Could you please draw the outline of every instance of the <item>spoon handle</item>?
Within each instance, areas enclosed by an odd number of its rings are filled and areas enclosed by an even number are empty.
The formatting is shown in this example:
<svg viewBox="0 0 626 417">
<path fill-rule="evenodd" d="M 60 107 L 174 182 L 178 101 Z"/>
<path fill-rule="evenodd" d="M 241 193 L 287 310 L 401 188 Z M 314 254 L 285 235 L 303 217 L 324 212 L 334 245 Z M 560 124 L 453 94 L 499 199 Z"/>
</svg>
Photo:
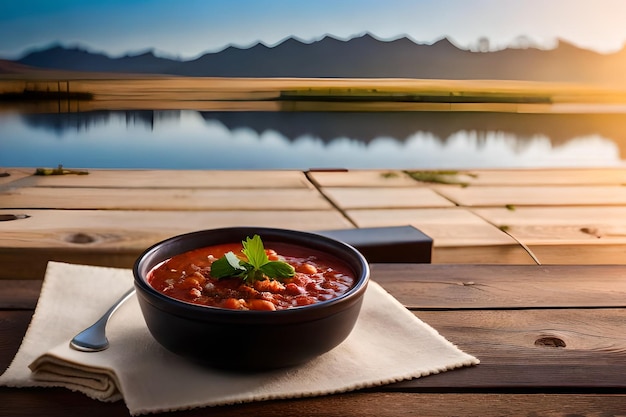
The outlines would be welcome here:
<svg viewBox="0 0 626 417">
<path fill-rule="evenodd" d="M 102 317 L 93 324 L 75 336 L 70 342 L 70 347 L 76 350 L 86 352 L 96 352 L 104 350 L 108 348 L 109 344 L 106 334 L 106 326 L 109 319 L 120 306 L 135 293 L 135 288 L 133 287 L 126 292 L 104 313 Z"/>
</svg>

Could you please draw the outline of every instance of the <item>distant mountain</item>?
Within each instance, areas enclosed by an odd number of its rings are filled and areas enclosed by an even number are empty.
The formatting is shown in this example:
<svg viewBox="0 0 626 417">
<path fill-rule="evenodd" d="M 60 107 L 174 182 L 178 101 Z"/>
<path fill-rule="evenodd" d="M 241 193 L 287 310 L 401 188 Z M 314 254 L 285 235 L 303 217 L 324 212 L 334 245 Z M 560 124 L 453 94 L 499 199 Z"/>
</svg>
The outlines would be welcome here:
<svg viewBox="0 0 626 417">
<path fill-rule="evenodd" d="M 60 45 L 55 45 L 49 48 L 30 53 L 16 62 L 27 66 L 61 70 L 94 72 L 137 73 L 145 73 L 168 74 L 174 66 L 181 65 L 181 62 L 157 57 L 151 52 L 133 56 L 127 56 L 120 58 L 112 58 L 102 54 L 89 52 L 79 48 L 67 48 Z"/>
<path fill-rule="evenodd" d="M 0 74 L 22 74 L 28 72 L 45 72 L 48 70 L 44 68 L 35 68 L 15 62 L 7 60 L 0 59 Z"/>
<path fill-rule="evenodd" d="M 196 59 L 186 61 L 157 57 L 152 52 L 115 58 L 77 48 L 67 48 L 59 45 L 33 52 L 14 62 L 34 67 L 75 71 L 156 74 L 199 77 L 265 77 L 382 78 L 461 79 L 495 79 L 570 82 L 626 83 L 626 49 L 612 54 L 602 54 L 580 48 L 562 41 L 553 50 L 532 49 L 507 49 L 491 52 L 474 52 L 458 48 L 446 38 L 432 44 L 418 44 L 405 37 L 386 42 L 366 34 L 346 41 L 327 36 L 318 41 L 306 43 L 292 37 L 271 48 L 261 43 L 248 48 L 228 47 L 218 52 L 205 54 Z"/>
</svg>

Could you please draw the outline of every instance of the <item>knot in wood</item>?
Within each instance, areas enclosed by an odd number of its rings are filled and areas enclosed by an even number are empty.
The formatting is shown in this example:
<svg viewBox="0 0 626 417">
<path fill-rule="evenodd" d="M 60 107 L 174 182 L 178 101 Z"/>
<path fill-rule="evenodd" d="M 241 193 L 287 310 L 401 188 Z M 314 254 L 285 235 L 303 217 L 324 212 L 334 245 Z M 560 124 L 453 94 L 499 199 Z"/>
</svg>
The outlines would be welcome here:
<svg viewBox="0 0 626 417">
<path fill-rule="evenodd" d="M 31 217 L 29 215 L 21 214 L 13 215 L 15 214 L 3 214 L 1 215 L 0 216 L 0 221 L 10 221 L 24 219 Z"/>
<path fill-rule="evenodd" d="M 76 233 L 69 235 L 66 239 L 67 242 L 79 244 L 86 244 L 95 242 L 96 240 L 94 237 L 84 233 Z"/>
<path fill-rule="evenodd" d="M 537 339 L 534 344 L 537 346 L 543 347 L 556 348 L 562 348 L 566 347 L 566 343 L 561 339 L 557 337 L 544 337 Z"/>
</svg>

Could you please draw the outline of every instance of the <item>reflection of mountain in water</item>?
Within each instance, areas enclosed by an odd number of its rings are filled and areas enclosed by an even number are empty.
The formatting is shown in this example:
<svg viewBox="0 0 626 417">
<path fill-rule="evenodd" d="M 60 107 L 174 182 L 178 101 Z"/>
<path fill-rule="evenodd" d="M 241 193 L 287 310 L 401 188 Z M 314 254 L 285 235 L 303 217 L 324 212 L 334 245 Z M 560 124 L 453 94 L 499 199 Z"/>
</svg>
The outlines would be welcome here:
<svg viewBox="0 0 626 417">
<path fill-rule="evenodd" d="M 41 128 L 52 131 L 60 135 L 69 131 L 83 131 L 105 127 L 106 128 L 115 121 L 124 122 L 127 126 L 144 125 L 148 127 L 152 130 L 156 121 L 179 120 L 181 111 L 171 111 L 134 110 L 132 111 L 98 111 L 75 113 L 45 113 L 23 114 L 22 118 L 27 125 L 34 128 Z"/>
<path fill-rule="evenodd" d="M 230 130 L 241 128 L 249 128 L 260 134 L 266 131 L 275 131 L 292 141 L 307 134 L 329 143 L 337 138 L 344 137 L 368 143 L 374 139 L 382 137 L 394 138 L 402 143 L 418 132 L 429 133 L 442 143 L 446 143 L 457 132 L 476 132 L 480 138 L 490 132 L 510 134 L 517 139 L 517 147 L 537 136 L 546 136 L 554 146 L 562 145 L 573 139 L 596 134 L 612 140 L 620 146 L 622 154 L 626 155 L 626 114 L 535 114 L 468 112 L 421 112 L 200 112 L 205 120 L 219 122 Z"/>
<path fill-rule="evenodd" d="M 564 145 L 571 140 L 585 136 L 598 135 L 613 141 L 619 146 L 622 158 L 626 158 L 626 114 L 534 114 L 467 112 L 314 112 L 289 112 L 218 111 L 199 113 L 206 122 L 218 122 L 231 131 L 244 128 L 251 129 L 258 134 L 269 131 L 275 131 L 291 141 L 308 135 L 328 143 L 338 138 L 347 138 L 365 143 L 381 137 L 390 138 L 402 143 L 417 133 L 430 134 L 444 144 L 459 132 L 475 132 L 477 137 L 484 137 L 491 133 L 502 133 L 516 138 L 515 149 L 522 149 L 526 143 L 539 136 L 547 137 L 554 146 Z M 78 113 L 33 114 L 23 115 L 25 122 L 32 127 L 48 129 L 60 134 L 66 131 L 80 131 L 105 127 L 114 121 L 123 121 L 128 125 L 144 125 L 152 129 L 156 120 L 164 124 L 181 118 L 181 111 L 102 111 Z"/>
</svg>

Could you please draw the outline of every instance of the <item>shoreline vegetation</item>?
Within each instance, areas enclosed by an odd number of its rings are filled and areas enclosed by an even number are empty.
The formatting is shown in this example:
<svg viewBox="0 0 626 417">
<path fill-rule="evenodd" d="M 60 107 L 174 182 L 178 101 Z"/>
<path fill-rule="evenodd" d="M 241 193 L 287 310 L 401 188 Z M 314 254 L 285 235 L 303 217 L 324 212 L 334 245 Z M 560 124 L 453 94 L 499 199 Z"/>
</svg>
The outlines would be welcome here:
<svg viewBox="0 0 626 417">
<path fill-rule="evenodd" d="M 345 110 L 383 111 L 387 110 L 474 111 L 550 112 L 557 111 L 581 112 L 592 111 L 626 112 L 626 88 L 614 89 L 605 85 L 495 80 L 377 79 L 265 78 L 205 78 L 125 75 L 110 75 L 63 77 L 47 73 L 45 77 L 41 75 L 34 77 L 4 74 L 0 80 L 0 108 L 8 105 L 52 107 L 65 111 L 77 111 L 151 108 L 155 109 L 242 110 L 340 111 Z"/>
</svg>

